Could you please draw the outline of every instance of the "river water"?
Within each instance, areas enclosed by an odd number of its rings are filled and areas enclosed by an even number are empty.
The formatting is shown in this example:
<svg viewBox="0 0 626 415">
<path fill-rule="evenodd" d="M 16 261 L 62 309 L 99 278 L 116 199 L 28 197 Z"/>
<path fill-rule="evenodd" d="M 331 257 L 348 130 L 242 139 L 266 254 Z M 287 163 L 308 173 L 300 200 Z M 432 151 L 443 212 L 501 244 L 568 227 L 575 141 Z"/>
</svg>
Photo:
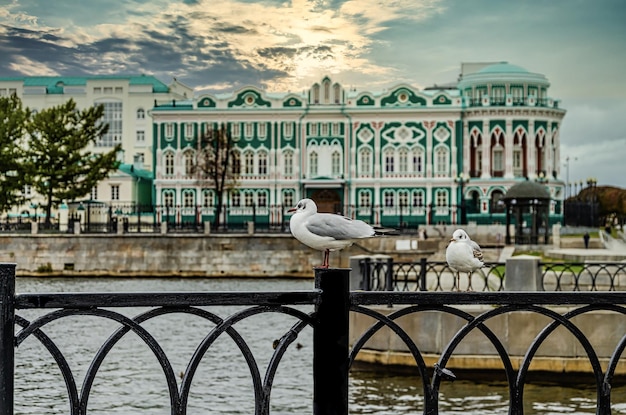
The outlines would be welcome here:
<svg viewBox="0 0 626 415">
<path fill-rule="evenodd" d="M 167 415 L 170 407 L 164 375 L 152 353 L 138 337 L 128 333 L 113 349 L 101 366 L 91 391 L 88 406 L 88 414 Z M 228 336 L 221 336 L 205 356 L 194 378 L 189 399 L 188 414 L 254 414 L 254 399 L 249 370 L 239 350 Z M 86 278 L 60 279 L 17 278 L 16 292 L 97 292 L 194 291 L 273 291 L 310 290 L 313 285 L 313 280 L 263 279 L 126 279 Z M 69 405 L 63 379 L 54 361 L 42 345 L 31 335 L 16 351 L 15 414 L 69 414 Z M 349 404 L 350 414 L 402 415 L 423 413 L 421 380 L 406 375 L 358 369 L 351 370 Z M 302 331 L 279 365 L 271 395 L 271 414 L 276 415 L 312 414 L 312 331 L 308 328 Z M 119 327 L 117 323 L 98 317 L 80 316 L 67 318 L 47 325 L 44 330 L 63 352 L 69 363 L 79 389 L 88 366 L 100 345 Z M 183 372 L 196 347 L 214 325 L 205 320 L 186 314 L 169 314 L 142 324 L 160 343 L 177 373 Z M 496 382 L 458 380 L 452 383 L 443 383 L 440 390 L 440 414 L 508 414 L 508 392 L 505 384 Z M 530 384 L 525 389 L 525 414 L 595 414 L 595 388 L 590 384 L 561 386 Z M 251 348 L 263 376 L 273 350 L 273 342 L 285 333 L 297 320 L 284 314 L 265 313 L 243 320 L 235 326 Z M 626 385 L 612 390 L 613 414 L 626 414 Z M 208 310 L 224 318 L 241 308 L 234 307 L 212 307 Z M 43 313 L 39 310 L 22 310 L 17 313 L 30 321 Z M 139 308 L 116 309 L 127 316 L 134 316 L 146 310 Z M 297 307 L 306 312 L 312 311 L 312 306 Z"/>
</svg>

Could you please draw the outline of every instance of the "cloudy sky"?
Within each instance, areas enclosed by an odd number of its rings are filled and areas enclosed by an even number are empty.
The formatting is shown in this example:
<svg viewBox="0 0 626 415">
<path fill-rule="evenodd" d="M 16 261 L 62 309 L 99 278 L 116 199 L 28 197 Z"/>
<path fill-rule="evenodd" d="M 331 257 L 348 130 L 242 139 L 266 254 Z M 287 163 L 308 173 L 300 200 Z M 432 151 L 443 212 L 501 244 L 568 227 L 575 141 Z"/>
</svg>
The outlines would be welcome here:
<svg viewBox="0 0 626 415">
<path fill-rule="evenodd" d="M 74 0 L 0 0 L 0 76 L 115 74 L 152 73 L 167 84 L 174 77 L 199 91 L 231 91 L 248 84 L 274 91 L 302 91 L 326 75 L 348 87 L 376 91 L 404 81 L 418 88 L 456 81 L 462 62 L 505 61 L 545 75 L 551 83 L 549 95 L 559 100 L 567 112 L 561 130 L 562 177 L 569 170 L 569 182 L 578 182 L 594 176 L 600 185 L 626 186 L 626 0 L 388 0 Z"/>
</svg>

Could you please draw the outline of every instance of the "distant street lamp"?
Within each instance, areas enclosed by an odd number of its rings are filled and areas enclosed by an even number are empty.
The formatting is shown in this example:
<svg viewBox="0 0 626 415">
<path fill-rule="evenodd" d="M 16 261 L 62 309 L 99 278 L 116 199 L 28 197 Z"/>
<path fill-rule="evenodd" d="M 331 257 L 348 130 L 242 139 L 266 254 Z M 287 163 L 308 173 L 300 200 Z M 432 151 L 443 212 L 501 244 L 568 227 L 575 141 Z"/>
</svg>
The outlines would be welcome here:
<svg viewBox="0 0 626 415">
<path fill-rule="evenodd" d="M 591 190 L 591 194 L 588 200 L 590 206 L 590 210 L 591 226 L 596 228 L 597 224 L 595 216 L 595 209 L 596 201 L 595 190 L 597 183 L 597 179 L 592 177 L 587 179 L 587 185 Z"/>
<path fill-rule="evenodd" d="M 566 174 L 566 193 L 565 197 L 566 199 L 572 196 L 571 187 L 571 185 L 569 179 L 570 158 L 568 155 L 565 160 Z M 572 160 L 577 161 L 577 157 Z"/>
<path fill-rule="evenodd" d="M 460 224 L 464 225 L 467 224 L 467 219 L 465 202 L 464 191 L 465 184 L 469 182 L 469 177 L 467 177 L 461 172 L 456 179 L 455 177 L 455 182 L 459 185 L 460 193 Z"/>
</svg>

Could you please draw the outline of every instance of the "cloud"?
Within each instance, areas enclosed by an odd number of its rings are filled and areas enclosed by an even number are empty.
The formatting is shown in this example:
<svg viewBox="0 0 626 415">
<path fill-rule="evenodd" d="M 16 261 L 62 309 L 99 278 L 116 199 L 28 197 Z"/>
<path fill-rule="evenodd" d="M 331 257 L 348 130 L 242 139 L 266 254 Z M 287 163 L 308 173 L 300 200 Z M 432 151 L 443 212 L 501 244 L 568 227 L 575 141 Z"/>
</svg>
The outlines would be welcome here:
<svg viewBox="0 0 626 415">
<path fill-rule="evenodd" d="M 37 39 L 34 47 L 21 49 L 29 61 L 47 63 L 37 52 L 48 54 L 53 47 L 60 48 L 61 60 L 73 59 L 78 72 L 107 73 L 122 71 L 153 72 L 172 76 L 184 74 L 188 83 L 204 82 L 215 73 L 223 74 L 225 66 L 232 65 L 241 82 L 253 80 L 270 89 L 296 89 L 307 87 L 324 75 L 345 72 L 365 79 L 391 75 L 395 69 L 363 58 L 375 45 L 371 35 L 386 30 L 396 19 L 418 21 L 438 12 L 439 0 L 398 0 L 381 5 L 377 0 L 337 1 L 246 2 L 230 0 L 219 2 L 204 0 L 180 3 L 162 1 L 157 3 L 135 2 L 115 8 L 102 0 L 69 11 L 67 2 L 47 6 L 45 13 L 31 0 L 4 7 L 0 22 L 9 28 L 5 38 L 8 43 L 22 43 L 28 38 Z M 13 59 L 12 70 L 19 70 L 21 62 Z M 83 19 L 88 10 L 91 17 Z M 19 14 L 22 18 L 11 17 Z"/>
<path fill-rule="evenodd" d="M 573 147 L 587 144 L 591 142 L 605 141 L 610 142 L 618 141 L 626 137 L 626 104 L 626 99 L 590 99 L 578 100 L 570 99 L 560 103 L 568 110 L 562 123 L 560 135 L 562 143 Z"/>
<path fill-rule="evenodd" d="M 26 57 L 18 56 L 15 61 L 9 65 L 9 69 L 17 73 L 18 72 L 23 75 L 42 76 L 57 76 L 62 74 L 50 68 L 46 65 L 40 62 L 33 61 Z"/>
</svg>

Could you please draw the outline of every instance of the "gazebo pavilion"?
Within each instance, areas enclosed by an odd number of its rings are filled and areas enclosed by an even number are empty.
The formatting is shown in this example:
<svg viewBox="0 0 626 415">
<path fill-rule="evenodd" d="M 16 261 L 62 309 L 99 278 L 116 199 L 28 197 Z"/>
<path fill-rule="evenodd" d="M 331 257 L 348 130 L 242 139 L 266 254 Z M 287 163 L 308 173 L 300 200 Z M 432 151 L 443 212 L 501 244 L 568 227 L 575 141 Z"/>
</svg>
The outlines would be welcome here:
<svg viewBox="0 0 626 415">
<path fill-rule="evenodd" d="M 511 244 L 511 240 L 510 227 L 512 220 L 515 225 L 515 244 L 535 244 L 542 243 L 547 244 L 549 238 L 548 234 L 550 194 L 546 187 L 540 183 L 532 181 L 526 180 L 515 185 L 510 188 L 502 199 L 506 206 L 506 237 L 505 241 L 507 245 Z M 541 243 L 539 237 L 540 230 L 543 230 L 544 237 Z"/>
</svg>

